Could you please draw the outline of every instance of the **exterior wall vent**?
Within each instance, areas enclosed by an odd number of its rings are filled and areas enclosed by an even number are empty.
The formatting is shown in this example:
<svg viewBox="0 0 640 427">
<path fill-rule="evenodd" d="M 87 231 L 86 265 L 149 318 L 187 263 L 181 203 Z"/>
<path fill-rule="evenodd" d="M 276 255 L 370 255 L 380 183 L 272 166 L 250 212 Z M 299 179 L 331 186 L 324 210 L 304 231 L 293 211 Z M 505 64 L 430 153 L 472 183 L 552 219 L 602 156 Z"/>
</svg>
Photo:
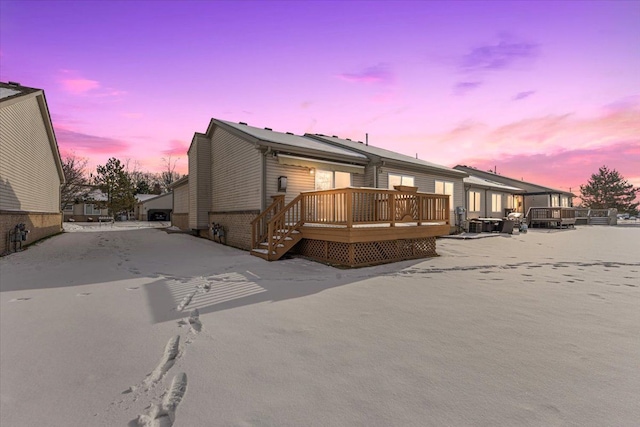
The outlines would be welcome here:
<svg viewBox="0 0 640 427">
<path fill-rule="evenodd" d="M 239 122 L 239 124 L 243 125 L 247 125 L 247 123 L 245 122 Z"/>
</svg>

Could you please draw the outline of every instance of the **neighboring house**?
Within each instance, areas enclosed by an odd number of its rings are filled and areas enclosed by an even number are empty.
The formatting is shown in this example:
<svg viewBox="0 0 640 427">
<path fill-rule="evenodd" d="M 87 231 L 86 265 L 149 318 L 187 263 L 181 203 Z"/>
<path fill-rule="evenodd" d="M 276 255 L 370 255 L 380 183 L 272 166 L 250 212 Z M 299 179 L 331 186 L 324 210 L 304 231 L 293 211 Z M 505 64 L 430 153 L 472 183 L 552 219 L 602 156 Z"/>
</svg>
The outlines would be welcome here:
<svg viewBox="0 0 640 427">
<path fill-rule="evenodd" d="M 511 212 L 522 212 L 524 191 L 520 188 L 510 186 L 494 181 L 474 176 L 470 176 L 464 179 L 466 219 L 483 218 L 502 218 Z"/>
<path fill-rule="evenodd" d="M 476 169 L 472 167 L 457 165 L 455 169 L 465 172 L 470 175 L 482 179 L 499 183 L 521 189 L 522 191 L 522 208 L 518 207 L 517 211 L 526 214 L 529 208 L 534 207 L 572 207 L 574 195 L 570 192 L 551 188 L 497 174 Z"/>
<path fill-rule="evenodd" d="M 188 175 L 185 176 L 169 185 L 168 187 L 171 191 L 173 196 L 173 210 L 171 218 L 171 225 L 184 230 L 189 230 L 189 182 Z"/>
<path fill-rule="evenodd" d="M 5 253 L 13 247 L 9 234 L 19 224 L 25 224 L 25 228 L 29 231 L 27 243 L 35 241 L 62 231 L 62 215 L 60 207 L 60 188 L 64 178 L 61 160 L 44 92 L 40 89 L 24 87 L 17 83 L 0 83 L 0 241 L 0 253 Z"/>
<path fill-rule="evenodd" d="M 109 216 L 107 207 L 103 204 L 107 201 L 107 197 L 99 188 L 95 188 L 87 193 L 87 195 L 81 199 L 77 200 L 72 204 L 65 205 L 63 209 L 64 221 L 91 222 L 98 222 L 102 218 Z"/>
<path fill-rule="evenodd" d="M 277 259 L 295 246 L 299 252 L 310 257 L 344 265 L 363 265 L 435 254 L 435 237 L 449 233 L 451 203 L 447 194 L 453 189 L 454 202 L 462 203 L 462 178 L 468 174 L 386 151 L 378 155 L 363 148 L 354 151 L 339 139 L 328 141 L 321 135 L 298 136 L 212 118 L 206 133 L 195 133 L 189 151 L 189 177 L 187 182 L 177 182 L 175 187 L 188 186 L 188 197 L 180 196 L 181 204 L 188 200 L 188 227 L 204 237 L 214 238 L 213 230 L 223 230 L 218 236 L 230 245 L 249 250 L 253 254 L 270 260 Z M 418 191 L 434 192 L 440 184 L 443 195 L 427 194 Z M 398 190 L 389 189 L 391 184 L 404 185 Z"/>
<path fill-rule="evenodd" d="M 494 182 L 521 189 L 521 194 L 517 196 L 514 191 L 514 208 L 516 212 L 521 212 L 526 218 L 527 223 L 531 226 L 551 226 L 555 227 L 572 226 L 576 223 L 576 211 L 572 209 L 574 196 L 571 192 L 555 189 L 489 172 L 479 170 L 471 167 L 458 165 L 454 168 L 467 173 L 471 176 L 480 179 Z M 501 217 L 498 212 L 492 212 L 492 217 Z"/>
<path fill-rule="evenodd" d="M 135 196 L 137 200 L 135 207 L 134 214 L 135 219 L 142 221 L 170 221 L 173 208 L 173 195 L 171 192 L 159 195 L 146 195 L 140 194 Z"/>
</svg>

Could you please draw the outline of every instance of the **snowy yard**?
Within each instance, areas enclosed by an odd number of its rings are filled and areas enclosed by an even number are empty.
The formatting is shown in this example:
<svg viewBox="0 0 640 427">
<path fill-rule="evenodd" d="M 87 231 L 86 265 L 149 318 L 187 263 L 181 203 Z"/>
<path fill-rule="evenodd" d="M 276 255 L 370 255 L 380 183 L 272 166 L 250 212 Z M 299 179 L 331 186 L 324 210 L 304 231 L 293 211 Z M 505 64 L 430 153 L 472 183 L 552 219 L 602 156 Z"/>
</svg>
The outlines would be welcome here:
<svg viewBox="0 0 640 427">
<path fill-rule="evenodd" d="M 440 257 L 345 271 L 298 258 L 269 263 L 238 250 L 184 234 L 168 234 L 161 230 L 115 224 L 62 234 L 0 260 L 0 425 L 5 426 L 344 426 L 614 426 L 636 426 L 640 417 L 640 227 L 587 227 L 561 231 L 531 230 L 526 234 L 475 240 L 440 239 L 437 244 Z"/>
</svg>

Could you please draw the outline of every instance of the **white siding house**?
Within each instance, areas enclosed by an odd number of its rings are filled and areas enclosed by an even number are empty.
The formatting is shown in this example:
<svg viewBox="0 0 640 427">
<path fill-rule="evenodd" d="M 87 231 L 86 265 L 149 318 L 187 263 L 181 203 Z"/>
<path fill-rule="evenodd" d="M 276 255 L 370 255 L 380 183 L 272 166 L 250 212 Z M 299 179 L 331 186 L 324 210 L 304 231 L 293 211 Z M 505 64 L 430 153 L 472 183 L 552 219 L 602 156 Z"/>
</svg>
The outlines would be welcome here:
<svg viewBox="0 0 640 427">
<path fill-rule="evenodd" d="M 59 152 L 47 104 L 43 90 L 25 87 L 15 83 L 0 83 L 0 182 L 0 238 L 3 242 L 0 246 L 0 254 L 8 251 L 11 245 L 9 234 L 18 224 L 23 223 L 29 231 L 27 243 L 32 242 L 61 231 L 62 217 L 60 202 L 60 186 L 65 181 Z"/>
</svg>

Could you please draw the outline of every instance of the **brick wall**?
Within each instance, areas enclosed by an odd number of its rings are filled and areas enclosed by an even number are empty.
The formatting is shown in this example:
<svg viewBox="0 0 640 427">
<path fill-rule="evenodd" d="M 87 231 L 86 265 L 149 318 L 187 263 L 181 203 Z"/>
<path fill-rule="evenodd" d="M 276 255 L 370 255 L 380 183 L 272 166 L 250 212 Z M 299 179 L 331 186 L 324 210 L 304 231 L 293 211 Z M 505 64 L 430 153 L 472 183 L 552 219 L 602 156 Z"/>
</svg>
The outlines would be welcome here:
<svg viewBox="0 0 640 427">
<path fill-rule="evenodd" d="M 8 211 L 0 211 L 0 236 L 1 240 L 0 249 L 0 254 L 6 254 L 13 246 L 10 242 L 9 235 L 9 231 L 12 231 L 17 224 L 22 223 L 26 224 L 26 229 L 30 231 L 26 242 L 23 242 L 23 246 L 33 243 L 43 238 L 62 231 L 61 225 L 62 217 L 62 213 L 39 213 Z"/>
<path fill-rule="evenodd" d="M 189 230 L 189 214 L 187 213 L 173 213 L 171 217 L 171 220 L 172 226 L 176 226 L 182 230 Z"/>
<path fill-rule="evenodd" d="M 260 214 L 258 211 L 244 211 L 240 212 L 235 212 L 209 213 L 209 224 L 214 223 L 219 223 L 224 227 L 225 235 L 225 240 L 223 240 L 227 245 L 246 250 L 251 250 L 251 221 Z M 209 231 L 205 230 L 199 232 L 201 236 L 214 240 Z"/>
</svg>

